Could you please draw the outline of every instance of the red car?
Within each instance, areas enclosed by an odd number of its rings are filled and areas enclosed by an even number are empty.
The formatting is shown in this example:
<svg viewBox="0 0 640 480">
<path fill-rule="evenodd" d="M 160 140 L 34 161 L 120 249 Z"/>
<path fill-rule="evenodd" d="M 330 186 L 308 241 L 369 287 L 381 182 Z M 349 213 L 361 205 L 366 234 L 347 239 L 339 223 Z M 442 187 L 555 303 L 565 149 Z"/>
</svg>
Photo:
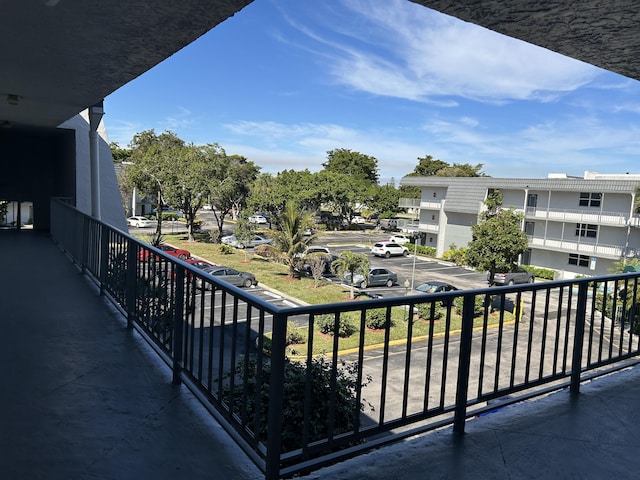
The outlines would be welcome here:
<svg viewBox="0 0 640 480">
<path fill-rule="evenodd" d="M 212 263 L 205 260 L 192 258 L 185 261 L 187 263 L 199 269 L 203 269 L 209 267 L 215 266 L 216 265 Z"/>
<path fill-rule="evenodd" d="M 189 259 L 191 256 L 189 251 L 183 249 L 179 249 L 169 245 L 162 243 L 157 246 L 157 248 L 172 256 L 176 257 L 182 260 Z M 143 261 L 148 260 L 150 251 L 146 250 L 140 250 L 140 260 Z"/>
</svg>

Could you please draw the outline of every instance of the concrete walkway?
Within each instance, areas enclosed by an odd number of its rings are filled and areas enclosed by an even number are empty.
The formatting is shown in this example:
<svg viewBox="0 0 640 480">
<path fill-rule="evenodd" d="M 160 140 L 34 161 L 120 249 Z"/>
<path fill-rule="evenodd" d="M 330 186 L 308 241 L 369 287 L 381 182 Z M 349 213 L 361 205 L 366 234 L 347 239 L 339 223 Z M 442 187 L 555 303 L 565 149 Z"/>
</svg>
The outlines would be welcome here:
<svg viewBox="0 0 640 480">
<path fill-rule="evenodd" d="M 222 479 L 227 480 L 260 479 L 261 473 L 184 387 L 171 385 L 171 373 L 134 331 L 127 330 L 123 319 L 48 237 L 32 232 L 0 232 L 0 375 L 0 478 L 11 480 L 33 479 L 64 480 Z M 577 400 L 562 391 L 469 421 L 463 438 L 455 437 L 448 428 L 405 441 L 317 471 L 303 478 L 352 480 L 421 479 L 636 479 L 640 474 L 640 366 L 585 383 Z"/>
<path fill-rule="evenodd" d="M 2 343 L 0 350 L 0 478 L 10 480 L 43 479 L 51 480 L 90 479 L 118 480 L 205 479 L 211 478 L 237 480 L 264 478 L 259 471 L 190 393 L 186 387 L 172 385 L 170 371 L 136 333 L 127 329 L 123 319 L 48 237 L 31 232 L 0 232 L 0 324 Z"/>
</svg>

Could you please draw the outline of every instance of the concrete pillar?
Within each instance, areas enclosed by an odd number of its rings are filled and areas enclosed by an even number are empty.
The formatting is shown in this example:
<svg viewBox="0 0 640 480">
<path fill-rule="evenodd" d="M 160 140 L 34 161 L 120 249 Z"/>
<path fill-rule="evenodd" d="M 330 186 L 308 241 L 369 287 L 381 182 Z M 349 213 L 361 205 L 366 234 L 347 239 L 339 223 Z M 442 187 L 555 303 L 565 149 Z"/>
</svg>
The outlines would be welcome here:
<svg viewBox="0 0 640 480">
<path fill-rule="evenodd" d="M 104 113 L 103 105 L 103 101 L 100 102 L 89 108 L 89 126 L 90 154 L 91 197 L 91 216 L 99 220 L 101 219 L 100 210 L 100 177 L 99 168 L 100 164 L 99 159 L 99 142 L 98 127 Z"/>
</svg>

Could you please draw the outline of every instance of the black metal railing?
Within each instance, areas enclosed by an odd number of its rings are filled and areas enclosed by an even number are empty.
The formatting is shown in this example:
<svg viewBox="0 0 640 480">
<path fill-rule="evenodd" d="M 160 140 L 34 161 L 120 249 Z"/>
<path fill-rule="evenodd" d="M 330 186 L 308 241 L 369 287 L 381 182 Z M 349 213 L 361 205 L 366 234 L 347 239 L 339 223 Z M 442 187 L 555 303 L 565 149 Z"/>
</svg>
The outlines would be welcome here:
<svg viewBox="0 0 640 480">
<path fill-rule="evenodd" d="M 172 369 L 174 382 L 185 382 L 270 479 L 294 475 L 401 438 L 449 424 L 456 433 L 463 433 L 466 419 L 504 405 L 568 386 L 578 394 L 581 381 L 637 362 L 640 346 L 637 300 L 640 296 L 639 273 L 502 287 L 298 307 L 279 308 L 242 289 L 220 281 L 55 199 L 52 203 L 52 237 L 122 310 L 131 327 L 140 331 Z"/>
</svg>

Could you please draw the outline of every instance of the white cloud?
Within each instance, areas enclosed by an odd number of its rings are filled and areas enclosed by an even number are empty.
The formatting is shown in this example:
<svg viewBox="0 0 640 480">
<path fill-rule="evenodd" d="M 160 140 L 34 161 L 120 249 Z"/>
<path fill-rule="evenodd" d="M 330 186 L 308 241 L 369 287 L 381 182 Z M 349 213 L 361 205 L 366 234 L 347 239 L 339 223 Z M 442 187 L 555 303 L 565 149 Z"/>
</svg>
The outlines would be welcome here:
<svg viewBox="0 0 640 480">
<path fill-rule="evenodd" d="M 419 101 L 433 101 L 435 97 L 456 96 L 488 102 L 498 102 L 516 99 L 534 99 L 540 101 L 551 101 L 563 92 L 572 91 L 590 82 L 602 71 L 592 66 L 547 50 L 447 16 L 404 0 L 343 0 L 343 5 L 350 10 L 349 15 L 340 15 L 328 7 L 317 13 L 317 19 L 323 21 L 325 28 L 301 26 L 301 20 L 289 23 L 312 41 L 317 54 L 323 56 L 336 82 L 367 93 Z"/>
</svg>

